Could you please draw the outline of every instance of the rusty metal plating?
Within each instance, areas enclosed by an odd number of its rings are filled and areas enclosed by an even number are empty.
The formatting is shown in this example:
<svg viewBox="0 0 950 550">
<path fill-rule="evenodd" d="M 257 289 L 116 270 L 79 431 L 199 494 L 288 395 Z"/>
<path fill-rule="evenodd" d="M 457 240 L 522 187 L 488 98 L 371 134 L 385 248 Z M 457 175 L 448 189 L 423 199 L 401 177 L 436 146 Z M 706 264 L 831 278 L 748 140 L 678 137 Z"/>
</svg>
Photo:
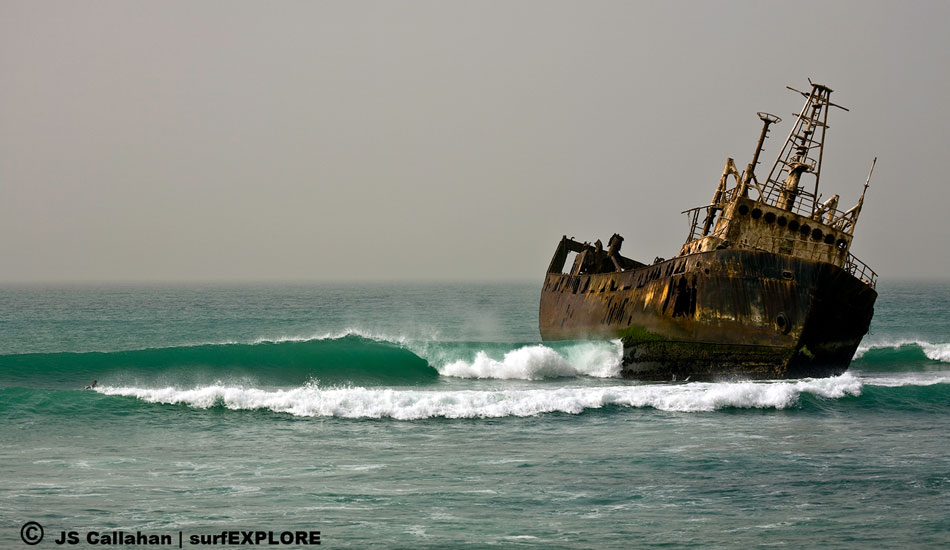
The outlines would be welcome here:
<svg viewBox="0 0 950 550">
<path fill-rule="evenodd" d="M 687 240 L 672 260 L 657 259 L 650 265 L 620 255 L 623 238 L 614 233 L 605 252 L 599 240 L 593 245 L 563 237 L 551 261 L 542 291 L 538 326 L 544 339 L 622 338 L 624 345 L 624 375 L 658 380 L 731 376 L 767 378 L 834 375 L 844 371 L 869 325 L 876 296 L 876 273 L 849 252 L 871 175 L 856 206 L 839 212 L 837 194 L 821 203 L 818 191 L 830 107 L 840 107 L 830 101 L 831 88 L 811 82 L 811 92 L 800 92 L 806 100 L 766 180 L 761 184 L 754 173 L 771 125 L 782 121 L 776 116 L 758 112 L 763 125 L 752 160 L 740 175 L 732 158 L 727 159 L 711 203 L 685 211 L 690 222 Z M 803 178 L 814 177 L 814 192 L 806 190 Z M 576 254 L 568 273 L 562 272 L 571 253 Z"/>
</svg>

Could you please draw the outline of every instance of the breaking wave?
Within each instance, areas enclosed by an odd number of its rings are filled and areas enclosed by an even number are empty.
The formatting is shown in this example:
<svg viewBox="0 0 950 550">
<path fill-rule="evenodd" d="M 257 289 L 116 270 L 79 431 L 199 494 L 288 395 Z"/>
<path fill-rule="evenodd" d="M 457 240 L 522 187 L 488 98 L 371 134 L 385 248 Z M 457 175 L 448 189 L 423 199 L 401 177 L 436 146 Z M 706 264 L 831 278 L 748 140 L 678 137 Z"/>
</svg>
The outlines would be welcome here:
<svg viewBox="0 0 950 550">
<path fill-rule="evenodd" d="M 321 387 L 311 384 L 298 388 L 283 390 L 272 390 L 216 385 L 184 390 L 173 388 L 102 387 L 97 390 L 102 395 L 131 397 L 150 403 L 181 405 L 201 409 L 216 407 L 235 410 L 266 410 L 302 417 L 385 418 L 404 420 L 432 418 L 475 418 L 520 417 L 551 413 L 579 414 L 585 411 L 608 407 L 645 408 L 682 412 L 706 412 L 729 408 L 750 409 L 785 409 L 799 405 L 802 394 L 829 399 L 861 395 L 863 382 L 852 374 L 833 378 L 778 382 L 751 382 L 628 385 L 601 387 L 562 387 L 556 388 L 448 391 L 352 387 Z"/>
<path fill-rule="evenodd" d="M 72 387 L 86 385 L 93 379 L 112 386 L 169 387 L 207 386 L 215 384 L 247 386 L 298 386 L 312 380 L 320 384 L 387 385 L 413 385 L 434 383 L 441 376 L 460 378 L 485 378 L 535 380 L 549 378 L 585 376 L 602 378 L 619 376 L 622 347 L 619 342 L 559 342 L 548 345 L 474 342 L 446 342 L 393 338 L 349 330 L 337 334 L 259 339 L 251 343 L 219 343 L 107 352 L 65 352 L 0 355 L 0 386 L 49 387 Z"/>
<path fill-rule="evenodd" d="M 477 378 L 538 380 L 547 378 L 572 377 L 582 375 L 600 378 L 620 377 L 622 354 L 622 343 L 618 340 L 609 343 L 587 342 L 579 343 L 563 349 L 560 353 L 552 348 L 541 345 L 525 346 L 505 353 L 501 360 L 491 358 L 485 351 L 478 351 L 473 361 L 459 360 L 448 363 L 439 369 L 441 375 L 462 378 Z"/>
</svg>

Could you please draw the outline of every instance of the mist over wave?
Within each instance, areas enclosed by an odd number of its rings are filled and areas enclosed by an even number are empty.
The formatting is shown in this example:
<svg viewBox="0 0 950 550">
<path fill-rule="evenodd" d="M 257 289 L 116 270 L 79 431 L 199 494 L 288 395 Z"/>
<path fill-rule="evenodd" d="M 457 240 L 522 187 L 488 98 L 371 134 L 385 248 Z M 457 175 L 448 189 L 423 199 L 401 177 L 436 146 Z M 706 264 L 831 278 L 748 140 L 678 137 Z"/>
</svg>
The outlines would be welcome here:
<svg viewBox="0 0 950 550">
<path fill-rule="evenodd" d="M 227 344 L 235 343 L 258 344 L 275 344 L 291 342 L 306 342 L 336 340 L 349 337 L 356 337 L 370 341 L 403 345 L 407 345 L 412 342 L 432 340 L 436 338 L 434 334 L 427 337 L 410 337 L 406 335 L 393 335 L 374 331 L 370 331 L 352 327 L 338 331 L 314 333 L 310 335 L 285 335 L 273 337 L 259 337 L 246 342 L 221 342 Z"/>
<path fill-rule="evenodd" d="M 478 351 L 473 361 L 458 360 L 440 367 L 439 371 L 441 375 L 461 378 L 538 380 L 547 378 L 574 377 L 582 375 L 601 378 L 619 377 L 621 371 L 622 345 L 619 340 L 611 342 L 581 342 L 562 348 L 561 353 L 544 345 L 525 346 L 505 353 L 501 360 L 492 359 L 485 351 Z"/>
</svg>

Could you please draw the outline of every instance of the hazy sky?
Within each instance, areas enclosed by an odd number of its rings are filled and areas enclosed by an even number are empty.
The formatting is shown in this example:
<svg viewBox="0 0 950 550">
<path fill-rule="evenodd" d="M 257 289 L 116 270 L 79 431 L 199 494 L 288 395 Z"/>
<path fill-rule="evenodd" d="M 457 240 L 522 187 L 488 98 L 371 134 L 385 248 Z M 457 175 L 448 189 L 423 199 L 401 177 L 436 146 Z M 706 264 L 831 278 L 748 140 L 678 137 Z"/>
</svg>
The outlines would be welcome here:
<svg viewBox="0 0 950 550">
<path fill-rule="evenodd" d="M 614 231 L 626 236 L 623 254 L 645 261 L 674 255 L 687 235 L 685 209 L 710 201 L 727 155 L 743 167 L 751 157 L 760 126 L 756 111 L 769 111 L 784 118 L 769 141 L 762 162 L 769 167 L 803 100 L 784 86 L 806 89 L 809 77 L 834 89 L 832 100 L 852 110 L 832 112 L 822 177 L 824 196 L 840 192 L 845 209 L 856 200 L 874 155 L 879 159 L 852 250 L 885 278 L 947 277 L 950 271 L 947 166 L 950 129 L 950 2 L 580 2 L 237 2 L 233 1 L 53 2 L 1 0 L 0 10 L 0 281 L 158 281 L 516 279 L 540 281 L 561 234 L 605 242 Z"/>
</svg>

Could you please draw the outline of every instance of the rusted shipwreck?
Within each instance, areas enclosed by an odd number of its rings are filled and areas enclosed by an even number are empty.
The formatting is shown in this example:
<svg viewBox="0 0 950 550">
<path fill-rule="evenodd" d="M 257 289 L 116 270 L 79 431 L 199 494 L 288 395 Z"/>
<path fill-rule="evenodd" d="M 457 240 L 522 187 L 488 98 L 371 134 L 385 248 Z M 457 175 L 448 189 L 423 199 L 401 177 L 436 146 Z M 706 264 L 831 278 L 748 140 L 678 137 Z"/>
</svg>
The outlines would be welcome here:
<svg viewBox="0 0 950 550">
<path fill-rule="evenodd" d="M 818 191 L 829 110 L 838 106 L 830 101 L 831 88 L 811 82 L 810 92 L 796 91 L 807 99 L 766 179 L 761 183 L 754 174 L 770 125 L 781 121 L 776 116 L 758 112 L 763 124 L 752 161 L 741 174 L 729 157 L 711 203 L 685 211 L 691 223 L 688 237 L 676 257 L 647 264 L 620 255 L 623 238 L 614 234 L 605 251 L 599 241 L 589 245 L 563 236 L 548 269 L 540 300 L 539 327 L 543 340 L 618 338 L 623 341 L 623 376 L 647 380 L 688 380 L 728 378 L 790 378 L 837 375 L 845 371 L 870 324 L 876 297 L 876 274 L 849 252 L 871 176 L 870 172 L 857 205 L 841 212 L 836 194 L 822 202 Z M 576 253 L 569 273 L 563 272 L 570 253 Z M 813 187 L 806 189 L 806 177 L 813 180 Z"/>
</svg>

